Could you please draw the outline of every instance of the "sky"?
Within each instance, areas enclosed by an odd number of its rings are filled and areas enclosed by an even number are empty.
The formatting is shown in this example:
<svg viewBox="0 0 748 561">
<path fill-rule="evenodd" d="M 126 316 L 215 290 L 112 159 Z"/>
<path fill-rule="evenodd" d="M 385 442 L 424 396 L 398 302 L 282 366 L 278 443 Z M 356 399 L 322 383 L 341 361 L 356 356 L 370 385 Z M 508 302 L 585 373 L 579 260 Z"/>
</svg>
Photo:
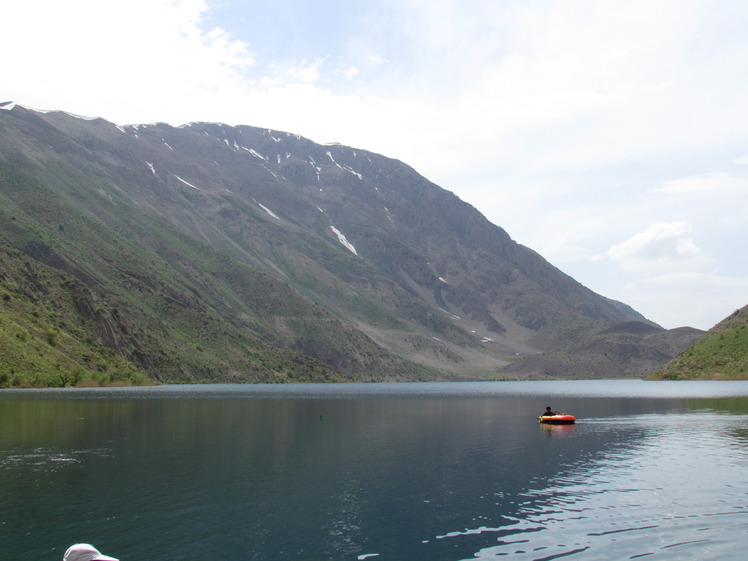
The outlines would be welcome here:
<svg viewBox="0 0 748 561">
<path fill-rule="evenodd" d="M 748 2 L 741 0 L 255 0 L 25 0 L 0 7 L 0 99 L 43 110 L 60 110 L 123 124 L 206 121 L 259 126 L 299 134 L 320 143 L 337 142 L 404 161 L 428 179 L 468 202 L 511 236 L 593 291 L 627 304 L 665 328 L 689 326 L 707 330 L 748 302 L 748 79 Z"/>
</svg>

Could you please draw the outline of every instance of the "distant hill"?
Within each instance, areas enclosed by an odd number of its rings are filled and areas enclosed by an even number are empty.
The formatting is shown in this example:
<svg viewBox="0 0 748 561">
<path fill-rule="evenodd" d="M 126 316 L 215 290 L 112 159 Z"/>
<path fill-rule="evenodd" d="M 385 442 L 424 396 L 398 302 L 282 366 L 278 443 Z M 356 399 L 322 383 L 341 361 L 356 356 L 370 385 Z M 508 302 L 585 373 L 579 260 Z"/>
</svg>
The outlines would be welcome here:
<svg viewBox="0 0 748 561">
<path fill-rule="evenodd" d="M 245 126 L 199 123 L 175 127 L 164 124 L 118 126 L 101 119 L 84 119 L 61 112 L 38 112 L 9 103 L 0 109 L 0 385 L 65 385 L 85 383 L 194 382 L 388 381 L 572 377 L 626 377 L 646 375 L 665 364 L 699 337 L 698 330 L 666 331 L 624 304 L 595 294 L 510 236 L 456 196 L 428 181 L 402 162 L 363 150 L 337 145 L 320 145 L 294 134 Z"/>
<path fill-rule="evenodd" d="M 503 371 L 506 375 L 513 374 L 523 378 L 578 378 L 593 379 L 623 377 L 645 377 L 652 373 L 653 365 L 662 364 L 698 338 L 704 331 L 687 327 L 665 330 L 645 323 L 633 321 L 622 323 L 589 335 L 569 345 L 563 349 L 528 357 L 506 367 Z"/>
<path fill-rule="evenodd" d="M 651 376 L 656 379 L 680 380 L 691 379 L 748 379 L 748 305 L 738 310 L 701 336 L 695 343 L 663 368 Z"/>
</svg>

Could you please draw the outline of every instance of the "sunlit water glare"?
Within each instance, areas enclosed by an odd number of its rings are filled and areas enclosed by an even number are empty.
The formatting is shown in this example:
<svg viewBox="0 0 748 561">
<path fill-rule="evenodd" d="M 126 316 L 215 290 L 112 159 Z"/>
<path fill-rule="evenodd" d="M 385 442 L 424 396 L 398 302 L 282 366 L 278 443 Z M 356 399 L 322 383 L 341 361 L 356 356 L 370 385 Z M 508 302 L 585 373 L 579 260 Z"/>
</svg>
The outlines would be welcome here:
<svg viewBox="0 0 748 561">
<path fill-rule="evenodd" d="M 616 422 L 613 428 L 608 420 L 590 420 L 574 427 L 551 428 L 567 437 L 583 438 L 590 431 L 639 431 L 644 437 L 634 448 L 608 451 L 596 458 L 563 467 L 562 472 L 536 489 L 533 485 L 517 496 L 517 517 L 495 527 L 479 526 L 446 535 L 444 539 L 474 533 L 497 533 L 497 544 L 475 551 L 475 559 L 493 559 L 508 556 L 518 560 L 544 560 L 568 557 L 583 559 L 735 559 L 740 558 L 741 541 L 748 537 L 748 451 L 745 418 L 705 413 L 691 415 L 643 415 Z M 507 498 L 498 493 L 496 505 Z"/>
</svg>

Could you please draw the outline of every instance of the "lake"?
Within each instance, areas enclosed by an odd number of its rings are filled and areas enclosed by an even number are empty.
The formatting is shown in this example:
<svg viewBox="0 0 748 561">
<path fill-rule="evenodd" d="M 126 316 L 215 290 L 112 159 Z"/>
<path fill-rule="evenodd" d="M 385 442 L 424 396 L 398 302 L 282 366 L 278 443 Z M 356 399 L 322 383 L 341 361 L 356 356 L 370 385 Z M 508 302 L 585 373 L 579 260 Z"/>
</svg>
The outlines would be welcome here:
<svg viewBox="0 0 748 561">
<path fill-rule="evenodd" d="M 0 558 L 59 561 L 70 544 L 85 541 L 122 561 L 293 560 L 445 561 L 510 558 L 514 560 L 742 559 L 748 538 L 748 382 L 573 381 L 392 384 L 163 386 L 144 388 L 13 390 L 0 392 Z M 578 416 L 576 425 L 544 426 L 536 422 L 546 405 Z"/>
</svg>

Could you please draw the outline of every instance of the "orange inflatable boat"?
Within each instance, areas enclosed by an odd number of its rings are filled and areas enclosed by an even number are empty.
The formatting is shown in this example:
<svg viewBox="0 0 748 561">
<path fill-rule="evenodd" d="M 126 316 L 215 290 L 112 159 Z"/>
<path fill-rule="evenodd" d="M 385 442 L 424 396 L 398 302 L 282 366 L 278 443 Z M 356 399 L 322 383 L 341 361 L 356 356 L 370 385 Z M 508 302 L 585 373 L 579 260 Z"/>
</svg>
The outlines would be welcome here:
<svg viewBox="0 0 748 561">
<path fill-rule="evenodd" d="M 576 419 L 573 415 L 567 414 L 557 414 L 553 415 L 542 415 L 538 418 L 540 423 L 555 424 L 571 424 L 575 423 Z"/>
</svg>

